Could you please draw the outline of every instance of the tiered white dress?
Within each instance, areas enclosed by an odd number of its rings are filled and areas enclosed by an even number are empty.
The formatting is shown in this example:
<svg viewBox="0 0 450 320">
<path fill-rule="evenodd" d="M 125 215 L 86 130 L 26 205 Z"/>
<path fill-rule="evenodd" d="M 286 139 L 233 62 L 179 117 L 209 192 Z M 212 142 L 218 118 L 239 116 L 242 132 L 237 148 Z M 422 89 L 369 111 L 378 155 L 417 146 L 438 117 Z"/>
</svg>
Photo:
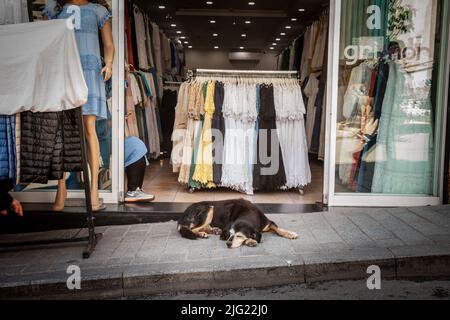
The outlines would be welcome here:
<svg viewBox="0 0 450 320">
<path fill-rule="evenodd" d="M 277 116 L 277 129 L 281 147 L 287 182 L 285 188 L 288 189 L 303 187 L 311 183 L 311 172 L 309 162 L 304 116 L 306 111 L 302 95 L 301 87 L 296 84 L 287 84 L 285 85 L 278 85 L 274 86 L 275 107 Z"/>
</svg>

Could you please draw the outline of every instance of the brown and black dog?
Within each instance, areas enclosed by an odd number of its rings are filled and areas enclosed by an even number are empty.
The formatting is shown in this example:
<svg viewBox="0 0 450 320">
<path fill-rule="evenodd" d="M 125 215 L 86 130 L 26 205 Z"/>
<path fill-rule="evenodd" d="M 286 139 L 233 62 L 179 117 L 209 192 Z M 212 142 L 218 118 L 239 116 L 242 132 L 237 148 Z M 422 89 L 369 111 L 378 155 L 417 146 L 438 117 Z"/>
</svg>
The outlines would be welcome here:
<svg viewBox="0 0 450 320">
<path fill-rule="evenodd" d="M 221 240 L 227 241 L 228 248 L 236 248 L 243 245 L 254 246 L 261 242 L 262 233 L 267 232 L 271 232 L 288 239 L 297 239 L 298 235 L 296 233 L 281 229 L 274 222 L 269 220 L 255 205 L 248 201 L 243 199 L 233 200 L 210 202 L 202 202 L 194 204 L 187 208 L 184 214 L 178 221 L 178 230 L 183 238 L 195 240 L 199 238 L 208 238 L 208 234 L 220 235 Z"/>
</svg>

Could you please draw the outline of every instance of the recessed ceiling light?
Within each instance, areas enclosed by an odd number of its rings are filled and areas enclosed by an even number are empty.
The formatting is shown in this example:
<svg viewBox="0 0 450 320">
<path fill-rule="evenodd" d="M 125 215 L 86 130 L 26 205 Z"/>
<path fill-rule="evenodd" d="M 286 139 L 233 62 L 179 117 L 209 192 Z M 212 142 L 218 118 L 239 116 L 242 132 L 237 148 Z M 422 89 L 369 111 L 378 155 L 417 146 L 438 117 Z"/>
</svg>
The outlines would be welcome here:
<svg viewBox="0 0 450 320">
<path fill-rule="evenodd" d="M 295 21 L 293 22 L 297 21 L 297 18 L 291 18 L 291 21 Z"/>
<path fill-rule="evenodd" d="M 277 46 L 277 43 L 272 43 L 273 46 Z"/>
<path fill-rule="evenodd" d="M 176 27 L 178 25 L 175 24 L 171 24 L 171 27 Z"/>
<path fill-rule="evenodd" d="M 281 41 L 281 39 L 279 38 L 274 39 L 277 41 Z"/>
<path fill-rule="evenodd" d="M 159 9 L 163 9 L 167 8 L 163 5 L 158 6 Z"/>
<path fill-rule="evenodd" d="M 241 34 L 241 37 L 247 37 L 247 35 L 245 34 Z"/>
<path fill-rule="evenodd" d="M 190 49 L 192 49 L 194 47 L 191 45 L 187 47 Z"/>
<path fill-rule="evenodd" d="M 276 49 L 273 47 L 268 48 L 271 50 L 272 50 Z"/>
<path fill-rule="evenodd" d="M 306 10 L 302 8 L 298 9 L 299 12 L 305 12 Z"/>
<path fill-rule="evenodd" d="M 251 21 L 250 20 L 246 20 L 245 23 L 246 24 L 251 24 Z"/>
<path fill-rule="evenodd" d="M 183 32 L 181 31 L 176 31 L 177 34 L 181 34 Z"/>
<path fill-rule="evenodd" d="M 289 26 L 284 27 L 287 29 L 291 29 L 293 27 Z"/>
<path fill-rule="evenodd" d="M 249 2 L 248 4 L 252 6 L 255 5 L 255 2 Z"/>
<path fill-rule="evenodd" d="M 213 5 L 213 2 L 211 1 L 207 1 L 206 4 L 209 5 Z"/>
<path fill-rule="evenodd" d="M 240 50 L 244 50 L 245 48 L 244 47 L 240 47 Z"/>
<path fill-rule="evenodd" d="M 285 36 L 287 34 L 283 32 L 279 34 L 282 36 Z"/>
<path fill-rule="evenodd" d="M 213 24 L 217 22 L 215 20 L 211 20 L 210 23 Z"/>
<path fill-rule="evenodd" d="M 214 32 L 213 37 L 218 37 L 218 35 L 219 34 L 215 33 Z"/>
<path fill-rule="evenodd" d="M 184 44 L 189 44 L 189 42 L 188 41 L 184 41 Z"/>
<path fill-rule="evenodd" d="M 179 38 L 183 40 L 187 38 L 184 36 L 183 36 Z"/>
<path fill-rule="evenodd" d="M 215 46 L 214 49 L 219 49 L 219 46 Z"/>
</svg>

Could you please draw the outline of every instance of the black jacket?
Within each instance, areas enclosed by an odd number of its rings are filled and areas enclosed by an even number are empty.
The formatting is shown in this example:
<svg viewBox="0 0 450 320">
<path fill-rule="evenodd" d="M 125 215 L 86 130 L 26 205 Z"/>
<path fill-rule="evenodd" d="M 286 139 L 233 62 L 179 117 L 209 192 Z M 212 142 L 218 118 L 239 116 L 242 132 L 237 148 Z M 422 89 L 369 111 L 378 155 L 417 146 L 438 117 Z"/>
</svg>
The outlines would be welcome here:
<svg viewBox="0 0 450 320">
<path fill-rule="evenodd" d="M 64 172 L 77 172 L 82 170 L 81 138 L 77 121 L 77 112 L 80 112 L 80 108 L 72 110 L 60 112 L 37 113 L 27 112 L 21 113 L 21 155 L 20 159 L 21 163 L 20 170 L 21 174 L 20 181 L 23 183 L 38 183 L 45 184 L 50 180 L 61 180 Z"/>
<path fill-rule="evenodd" d="M 11 206 L 13 201 L 13 198 L 9 195 L 9 191 L 13 189 L 13 184 L 11 180 L 0 180 L 0 211 L 8 210 Z"/>
</svg>

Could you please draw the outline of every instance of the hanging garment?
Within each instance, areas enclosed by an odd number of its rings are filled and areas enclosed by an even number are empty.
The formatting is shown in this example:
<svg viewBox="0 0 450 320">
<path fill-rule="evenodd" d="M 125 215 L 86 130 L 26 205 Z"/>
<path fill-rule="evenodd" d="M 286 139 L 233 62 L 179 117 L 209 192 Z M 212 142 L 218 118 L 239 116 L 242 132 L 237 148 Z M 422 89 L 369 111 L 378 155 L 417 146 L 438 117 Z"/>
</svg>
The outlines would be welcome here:
<svg viewBox="0 0 450 320">
<path fill-rule="evenodd" d="M 303 187 L 311 183 L 311 172 L 309 163 L 307 142 L 306 137 L 304 115 L 307 112 L 303 103 L 301 88 L 298 84 L 288 85 L 274 85 L 275 105 L 277 120 L 277 127 L 283 158 L 284 167 L 286 171 L 286 184 L 284 187 L 288 189 Z"/>
<path fill-rule="evenodd" d="M 278 190 L 286 186 L 286 175 L 283 161 L 281 148 L 276 123 L 276 113 L 274 103 L 274 90 L 273 85 L 261 85 L 260 109 L 258 118 L 259 122 L 259 132 L 257 144 L 257 160 L 253 170 L 253 183 L 254 189 L 261 191 L 273 191 Z"/>
<path fill-rule="evenodd" d="M 221 82 L 215 82 L 214 98 L 215 112 L 212 121 L 212 128 L 215 135 L 213 138 L 213 157 L 214 161 L 213 166 L 214 183 L 218 186 L 221 184 L 222 176 L 223 145 L 226 132 L 225 126 L 225 122 L 222 111 L 224 100 L 224 84 Z"/>
<path fill-rule="evenodd" d="M 16 153 L 15 120 L 15 116 L 0 116 L 0 179 L 9 179 L 16 180 Z"/>
<path fill-rule="evenodd" d="M 319 85 L 320 83 L 317 77 L 321 74 L 311 74 L 308 79 L 306 87 L 303 91 L 308 100 L 307 108 L 306 123 L 306 134 L 307 138 L 308 150 L 311 150 L 312 140 L 313 135 L 316 116 L 316 108 L 315 103 L 319 90 Z"/>
<path fill-rule="evenodd" d="M 106 8 L 99 4 L 90 3 L 85 5 L 79 6 L 80 12 L 80 27 L 75 29 L 77 44 L 84 75 L 88 89 L 88 99 L 87 103 L 83 104 L 83 115 L 93 115 L 100 119 L 107 119 L 106 89 L 102 73 L 101 75 L 102 64 L 99 39 L 100 31 L 104 26 L 112 17 L 110 13 Z M 55 15 L 51 15 L 47 5 L 44 14 L 50 19 L 67 19 L 72 17 L 74 13 L 69 4 L 66 4 L 61 11 Z"/>
<path fill-rule="evenodd" d="M 311 68 L 313 72 L 322 71 L 324 64 L 325 55 L 328 41 L 328 22 L 326 18 L 323 18 L 319 24 L 319 29 L 320 29 L 314 50 L 314 52 L 311 63 Z"/>
<path fill-rule="evenodd" d="M 13 0 L 15 1 L 7 0 L 0 0 L 0 25 L 5 25 L 29 22 L 28 1 L 26 0 Z"/>
<path fill-rule="evenodd" d="M 143 69 L 147 69 L 150 67 L 148 61 L 146 43 L 147 43 L 146 34 L 146 28 L 144 20 L 144 17 L 142 13 L 135 4 L 133 7 L 134 18 L 136 33 L 136 40 L 138 59 L 138 64 L 136 67 Z"/>
<path fill-rule="evenodd" d="M 215 188 L 213 172 L 213 157 L 212 130 L 212 118 L 215 112 L 214 97 L 215 83 L 210 81 L 207 85 L 205 103 L 204 108 L 205 112 L 202 130 L 200 135 L 196 159 L 196 165 L 193 180 L 203 185 L 207 188 Z"/>
<path fill-rule="evenodd" d="M 166 124 L 170 124 L 174 123 L 175 119 L 175 111 L 177 104 L 177 92 L 172 90 L 164 90 L 163 97 L 161 104 L 160 113 L 162 123 Z M 171 138 L 173 129 L 169 126 L 165 125 L 162 127 L 163 135 L 163 142 L 161 145 L 161 151 L 170 154 L 172 150 L 172 143 Z"/>
<path fill-rule="evenodd" d="M 175 117 L 172 135 L 171 139 L 173 145 L 171 159 L 174 173 L 178 173 L 182 165 L 183 153 L 183 146 L 184 138 L 187 134 L 188 114 L 189 95 L 190 87 L 189 83 L 185 82 L 181 84 L 177 100 L 177 105 L 175 109 Z"/>
<path fill-rule="evenodd" d="M 144 15 L 145 36 L 146 39 L 145 44 L 146 50 L 146 54 L 148 61 L 149 68 L 153 68 L 156 66 L 155 65 L 152 52 L 152 36 L 149 19 L 147 15 Z"/>
<path fill-rule="evenodd" d="M 21 126 L 22 130 L 21 135 L 21 177 L 20 181 L 23 183 L 36 183 L 47 184 L 49 180 L 59 180 L 63 178 L 64 172 L 77 172 L 82 171 L 81 137 L 77 120 L 80 109 L 67 110 L 69 111 L 40 113 L 24 112 L 21 116 L 22 121 Z"/>
<path fill-rule="evenodd" d="M 223 113 L 225 121 L 225 129 L 226 133 L 224 142 L 223 157 L 222 176 L 221 185 L 250 195 L 253 194 L 253 171 L 252 167 L 255 151 L 256 140 L 255 133 L 255 128 L 257 116 L 256 101 L 256 85 L 251 85 L 226 83 L 223 107 Z"/>
<path fill-rule="evenodd" d="M 0 75 L 0 114 L 7 115 L 12 115 L 19 112 L 31 110 L 37 112 L 61 111 L 76 108 L 86 103 L 88 99 L 88 93 L 81 63 L 74 32 L 67 27 L 68 21 L 49 21 L 2 26 L 0 32 Z M 66 61 L 71 61 L 70 65 Z"/>
<path fill-rule="evenodd" d="M 433 126 L 433 115 L 430 94 L 430 87 L 427 83 L 423 83 L 423 88 L 419 88 L 413 82 L 411 75 L 407 74 L 399 63 L 390 61 L 390 72 L 380 120 L 377 144 L 375 170 L 373 179 L 372 192 L 386 194 L 430 195 L 434 192 L 432 187 L 433 177 L 434 149 Z"/>
</svg>

